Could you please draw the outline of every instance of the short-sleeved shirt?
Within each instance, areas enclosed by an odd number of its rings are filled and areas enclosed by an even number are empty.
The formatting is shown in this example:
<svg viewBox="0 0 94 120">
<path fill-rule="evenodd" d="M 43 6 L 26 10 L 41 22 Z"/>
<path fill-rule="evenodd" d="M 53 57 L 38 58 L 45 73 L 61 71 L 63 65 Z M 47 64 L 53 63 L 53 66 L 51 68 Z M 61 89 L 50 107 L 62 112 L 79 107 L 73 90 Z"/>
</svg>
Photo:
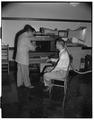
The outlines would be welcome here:
<svg viewBox="0 0 94 120">
<path fill-rule="evenodd" d="M 62 49 L 59 54 L 59 60 L 56 66 L 53 71 L 63 71 L 61 70 L 67 71 L 69 64 L 69 57 L 68 52 L 64 49 Z"/>
<path fill-rule="evenodd" d="M 27 35 L 23 33 L 19 38 L 17 46 L 17 50 L 16 59 L 15 61 L 18 63 L 26 65 L 29 65 L 29 50 L 34 50 L 34 46 L 32 45 L 30 41 L 31 39 L 31 38 L 27 36 Z"/>
</svg>

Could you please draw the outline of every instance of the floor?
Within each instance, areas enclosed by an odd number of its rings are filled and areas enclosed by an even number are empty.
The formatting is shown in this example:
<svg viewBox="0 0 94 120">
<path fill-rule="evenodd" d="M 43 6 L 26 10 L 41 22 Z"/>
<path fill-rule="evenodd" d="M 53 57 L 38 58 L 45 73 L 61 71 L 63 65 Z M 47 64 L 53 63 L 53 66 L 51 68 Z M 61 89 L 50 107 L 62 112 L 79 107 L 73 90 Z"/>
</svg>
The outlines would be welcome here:
<svg viewBox="0 0 94 120">
<path fill-rule="evenodd" d="M 88 78 L 84 83 L 84 79 L 83 77 L 81 78 L 80 76 L 80 82 L 79 80 L 79 76 L 73 76 L 68 88 L 67 97 L 65 107 L 65 111 L 64 111 L 62 106 L 63 96 L 62 92 L 63 90 L 58 88 L 54 88 L 54 90 L 52 96 L 49 96 L 49 93 L 43 91 L 43 84 L 41 83 L 38 75 L 32 76 L 31 75 L 33 85 L 36 86 L 32 89 L 26 88 L 23 86 L 19 88 L 17 88 L 16 83 L 16 79 L 13 72 L 11 72 L 8 78 L 7 75 L 4 74 L 2 85 L 2 118 L 91 118 L 92 116 L 92 92 L 91 92 L 92 90 L 90 82 L 88 82 Z M 85 77 L 86 80 L 87 77 Z M 89 77 L 90 78 L 91 74 Z M 81 80 L 82 79 L 83 79 L 83 81 Z M 85 103 L 87 104 L 84 104 Z"/>
<path fill-rule="evenodd" d="M 61 111 L 61 117 L 63 117 L 62 114 L 63 116 L 62 112 L 63 114 L 62 107 L 58 103 L 50 101 L 50 100 L 47 95 L 44 98 L 39 96 L 41 96 L 40 90 L 39 92 L 39 88 L 35 88 L 32 90 L 30 90 L 26 88 L 22 87 L 23 88 L 19 88 L 19 98 L 17 99 L 20 99 L 19 102 L 8 103 L 8 104 L 6 103 L 2 105 L 3 109 L 2 110 L 2 114 L 3 116 L 1 117 L 8 118 L 21 118 L 19 117 L 24 118 L 41 118 L 56 117 L 60 117 L 60 112 L 58 111 Z M 36 92 L 39 93 L 35 95 Z M 38 91 L 36 91 L 37 89 Z M 21 95 L 20 93 L 21 91 Z"/>
<path fill-rule="evenodd" d="M 11 73 L 9 78 L 9 82 L 5 80 L 5 82 L 3 82 L 2 91 L 2 117 L 5 118 L 60 118 L 64 117 L 63 113 L 62 100 L 61 101 L 57 99 L 58 100 L 54 100 L 53 97 L 50 97 L 48 92 L 44 92 L 43 89 L 43 85 L 42 83 L 37 81 L 33 82 L 33 84 L 35 87 L 31 89 L 24 87 L 24 86 L 17 88 L 15 79 Z M 4 76 L 6 76 L 5 74 Z"/>
</svg>

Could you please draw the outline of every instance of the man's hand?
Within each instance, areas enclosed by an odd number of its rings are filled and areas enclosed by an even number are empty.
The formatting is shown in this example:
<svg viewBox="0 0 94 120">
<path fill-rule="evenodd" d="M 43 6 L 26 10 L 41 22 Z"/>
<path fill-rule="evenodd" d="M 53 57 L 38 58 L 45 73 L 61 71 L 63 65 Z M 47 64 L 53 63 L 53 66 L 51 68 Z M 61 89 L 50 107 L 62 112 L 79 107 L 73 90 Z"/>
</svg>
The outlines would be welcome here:
<svg viewBox="0 0 94 120">
<path fill-rule="evenodd" d="M 51 72 L 54 67 L 55 66 L 49 66 L 51 67 L 47 67 L 44 71 L 45 72 Z"/>
<path fill-rule="evenodd" d="M 54 62 L 57 62 L 58 59 L 52 58 L 49 59 L 45 62 L 52 62 L 50 63 Z"/>
<path fill-rule="evenodd" d="M 47 59 L 46 63 L 47 61 L 47 63 L 51 62 L 51 59 Z"/>
</svg>

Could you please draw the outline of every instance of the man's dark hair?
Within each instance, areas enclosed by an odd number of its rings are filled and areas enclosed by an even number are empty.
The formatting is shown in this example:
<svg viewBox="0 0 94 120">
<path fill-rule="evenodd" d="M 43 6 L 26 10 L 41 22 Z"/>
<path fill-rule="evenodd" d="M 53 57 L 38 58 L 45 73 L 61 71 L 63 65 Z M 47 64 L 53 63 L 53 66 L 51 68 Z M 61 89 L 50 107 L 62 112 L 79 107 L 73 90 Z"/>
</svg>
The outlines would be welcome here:
<svg viewBox="0 0 94 120">
<path fill-rule="evenodd" d="M 31 26 L 27 24 L 24 26 L 24 31 L 30 31 L 35 32 L 35 29 Z"/>
<path fill-rule="evenodd" d="M 65 46 L 65 42 L 62 38 L 58 38 L 56 41 L 56 44 L 58 42 L 64 47 Z"/>
</svg>

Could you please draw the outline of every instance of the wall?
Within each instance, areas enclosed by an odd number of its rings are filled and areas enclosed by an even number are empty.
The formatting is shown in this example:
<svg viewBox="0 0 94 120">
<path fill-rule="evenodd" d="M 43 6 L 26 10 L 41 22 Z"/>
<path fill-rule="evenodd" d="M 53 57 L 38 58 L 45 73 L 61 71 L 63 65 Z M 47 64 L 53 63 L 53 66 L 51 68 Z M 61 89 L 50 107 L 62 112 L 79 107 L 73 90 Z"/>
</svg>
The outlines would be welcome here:
<svg viewBox="0 0 94 120">
<path fill-rule="evenodd" d="M 87 23 L 75 22 L 53 22 L 47 21 L 49 22 L 43 21 L 27 21 L 11 20 L 2 20 L 2 42 L 8 44 L 9 44 L 10 47 L 13 47 L 14 46 L 14 42 L 15 34 L 24 27 L 25 24 L 29 24 L 33 26 L 36 30 L 36 31 L 40 31 L 39 30 L 40 27 L 44 27 L 53 29 L 57 28 L 59 30 L 66 30 L 68 28 L 72 29 L 73 30 L 74 30 L 81 26 L 86 26 L 87 28 L 87 32 L 85 40 L 85 45 L 90 46 L 91 46 L 91 23 Z"/>
</svg>

